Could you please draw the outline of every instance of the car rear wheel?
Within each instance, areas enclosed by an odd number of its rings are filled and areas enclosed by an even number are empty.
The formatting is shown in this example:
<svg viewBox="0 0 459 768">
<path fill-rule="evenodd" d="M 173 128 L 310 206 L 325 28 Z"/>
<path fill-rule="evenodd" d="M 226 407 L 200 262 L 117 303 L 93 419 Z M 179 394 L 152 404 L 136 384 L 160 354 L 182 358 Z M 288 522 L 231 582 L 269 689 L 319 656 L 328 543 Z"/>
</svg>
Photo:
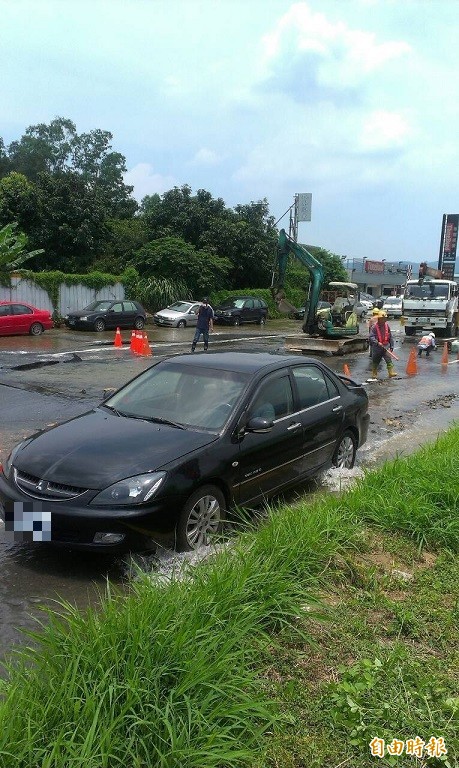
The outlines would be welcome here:
<svg viewBox="0 0 459 768">
<path fill-rule="evenodd" d="M 145 324 L 145 322 L 143 318 L 139 316 L 139 317 L 136 318 L 134 324 L 134 328 L 138 330 L 142 330 L 144 328 Z"/>
<path fill-rule="evenodd" d="M 210 485 L 201 487 L 189 497 L 182 510 L 176 528 L 176 546 L 179 551 L 189 551 L 210 543 L 213 538 L 221 532 L 225 516 L 225 500 L 221 491 L 215 486 Z"/>
<path fill-rule="evenodd" d="M 235 326 L 239 326 L 240 324 L 240 319 L 239 317 L 235 317 L 233 320 L 233 325 Z"/>
<path fill-rule="evenodd" d="M 184 320 L 180 320 L 177 324 L 177 328 L 182 328 L 186 327 L 186 321 Z"/>
<path fill-rule="evenodd" d="M 40 322 L 36 322 L 31 325 L 31 326 L 29 330 L 30 335 L 32 335 L 37 336 L 44 332 L 44 329 Z"/>
<path fill-rule="evenodd" d="M 105 322 L 102 318 L 98 318 L 94 323 L 94 330 L 97 332 L 103 332 L 105 329 Z"/>
<path fill-rule="evenodd" d="M 266 320 L 267 319 L 263 316 L 262 315 L 258 321 L 258 324 L 261 326 L 265 325 Z"/>
<path fill-rule="evenodd" d="M 351 431 L 347 430 L 342 436 L 335 450 L 332 461 L 334 467 L 351 469 L 354 465 L 356 456 L 357 444 L 356 438 Z"/>
</svg>

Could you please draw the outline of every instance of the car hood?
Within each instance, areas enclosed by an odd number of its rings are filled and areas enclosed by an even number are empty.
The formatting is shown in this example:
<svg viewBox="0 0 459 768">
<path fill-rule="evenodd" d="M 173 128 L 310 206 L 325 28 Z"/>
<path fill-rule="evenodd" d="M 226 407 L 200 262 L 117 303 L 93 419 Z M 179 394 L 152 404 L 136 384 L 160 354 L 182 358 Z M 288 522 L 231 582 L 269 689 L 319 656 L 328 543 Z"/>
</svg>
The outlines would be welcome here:
<svg viewBox="0 0 459 768">
<path fill-rule="evenodd" d="M 172 319 L 176 319 L 180 316 L 184 315 L 185 313 L 180 311 L 168 310 L 162 310 L 154 314 L 157 316 Z"/>
<path fill-rule="evenodd" d="M 216 435 L 197 431 L 187 430 L 140 420 L 117 416 L 102 409 L 97 409 L 36 435 L 20 449 L 14 460 L 15 467 L 22 472 L 57 483 L 99 490 L 123 478 L 163 468 L 170 462 L 215 441 Z"/>
</svg>

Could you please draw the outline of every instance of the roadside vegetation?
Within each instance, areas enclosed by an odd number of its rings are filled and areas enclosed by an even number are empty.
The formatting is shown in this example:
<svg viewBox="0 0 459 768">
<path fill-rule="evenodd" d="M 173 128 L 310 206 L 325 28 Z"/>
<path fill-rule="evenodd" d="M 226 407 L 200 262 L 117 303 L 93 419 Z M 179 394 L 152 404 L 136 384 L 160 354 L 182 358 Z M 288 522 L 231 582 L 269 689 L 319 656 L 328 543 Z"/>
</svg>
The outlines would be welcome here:
<svg viewBox="0 0 459 768">
<path fill-rule="evenodd" d="M 20 264 L 9 240 L 7 258 L 2 255 L 2 231 L 9 233 L 11 227 L 30 249 L 27 256 L 28 277 L 47 290 L 56 312 L 56 281 L 71 283 L 71 276 L 88 275 L 89 285 L 99 284 L 106 275 L 120 275 L 128 298 L 140 300 L 151 313 L 179 299 L 199 299 L 219 291 L 252 292 L 249 287 L 269 290 L 278 234 L 276 223 L 266 199 L 229 206 L 202 188 L 194 192 L 186 183 L 160 194 L 146 195 L 139 204 L 132 196 L 133 187 L 125 184 L 126 161 L 123 155 L 112 149 L 112 133 L 101 129 L 79 134 L 72 120 L 58 116 L 49 123 L 29 126 L 22 137 L 6 146 L 0 136 L 0 285 L 2 267 L 16 269 Z M 324 266 L 324 281 L 346 279 L 346 273 L 340 257 L 320 247 L 308 246 Z M 295 264 L 288 279 L 288 292 L 293 302 L 303 305 L 310 276 L 305 267 Z"/>
<path fill-rule="evenodd" d="M 343 495 L 322 495 L 276 507 L 252 529 L 241 531 L 234 543 L 168 581 L 154 574 L 139 574 L 128 595 L 114 593 L 109 585 L 99 607 L 82 614 L 65 604 L 58 614 L 49 614 L 30 646 L 12 658 L 8 676 L 1 685 L 0 720 L 0 766 L 23 768 L 230 768 L 273 768 L 399 766 L 458 766 L 459 757 L 459 507 L 459 426 L 409 457 L 395 460 L 368 474 Z M 383 758 L 370 756 L 370 743 L 385 750 Z"/>
</svg>

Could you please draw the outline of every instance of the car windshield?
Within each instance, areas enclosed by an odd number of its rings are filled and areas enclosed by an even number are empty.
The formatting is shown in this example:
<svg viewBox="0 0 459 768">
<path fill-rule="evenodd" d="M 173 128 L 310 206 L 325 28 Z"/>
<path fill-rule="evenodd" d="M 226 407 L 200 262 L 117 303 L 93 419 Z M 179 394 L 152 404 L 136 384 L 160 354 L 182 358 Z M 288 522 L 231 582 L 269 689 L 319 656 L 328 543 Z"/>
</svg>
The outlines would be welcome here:
<svg viewBox="0 0 459 768">
<path fill-rule="evenodd" d="M 221 304 L 221 307 L 226 308 L 237 308 L 239 309 L 243 307 L 245 303 L 246 299 L 228 299 Z"/>
<path fill-rule="evenodd" d="M 167 307 L 167 310 L 170 310 L 183 313 L 188 311 L 192 305 L 191 303 L 187 302 L 179 302 L 179 301 Z"/>
<path fill-rule="evenodd" d="M 401 298 L 393 297 L 391 298 L 387 298 L 384 303 L 387 305 L 397 305 L 401 303 Z"/>
<path fill-rule="evenodd" d="M 431 283 L 423 283 L 420 285 L 410 285 L 406 288 L 405 295 L 406 298 L 448 298 L 448 285 Z"/>
<path fill-rule="evenodd" d="M 165 420 L 185 427 L 215 430 L 221 429 L 230 416 L 249 379 L 248 375 L 192 365 L 185 365 L 172 361 L 164 361 L 153 367 L 127 385 L 121 390 L 103 403 L 113 409 L 121 416 L 127 416 L 136 418 Z"/>
<path fill-rule="evenodd" d="M 110 300 L 101 300 L 99 301 L 95 301 L 90 304 L 83 309 L 86 311 L 100 311 L 107 310 L 113 302 Z"/>
</svg>

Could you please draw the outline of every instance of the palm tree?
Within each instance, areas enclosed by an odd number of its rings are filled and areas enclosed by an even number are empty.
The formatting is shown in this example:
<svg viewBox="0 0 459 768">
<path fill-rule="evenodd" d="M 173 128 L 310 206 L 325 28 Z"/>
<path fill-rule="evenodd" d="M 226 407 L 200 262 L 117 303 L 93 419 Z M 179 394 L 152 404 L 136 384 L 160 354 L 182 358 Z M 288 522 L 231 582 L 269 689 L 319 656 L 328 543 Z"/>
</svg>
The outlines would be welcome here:
<svg viewBox="0 0 459 768">
<path fill-rule="evenodd" d="M 15 222 L 6 225 L 0 229 L 0 284 L 10 286 L 11 282 L 10 273 L 18 268 L 27 260 L 44 252 L 44 248 L 31 251 L 26 250 L 28 239 L 24 232 L 16 232 L 18 224 Z"/>
</svg>

